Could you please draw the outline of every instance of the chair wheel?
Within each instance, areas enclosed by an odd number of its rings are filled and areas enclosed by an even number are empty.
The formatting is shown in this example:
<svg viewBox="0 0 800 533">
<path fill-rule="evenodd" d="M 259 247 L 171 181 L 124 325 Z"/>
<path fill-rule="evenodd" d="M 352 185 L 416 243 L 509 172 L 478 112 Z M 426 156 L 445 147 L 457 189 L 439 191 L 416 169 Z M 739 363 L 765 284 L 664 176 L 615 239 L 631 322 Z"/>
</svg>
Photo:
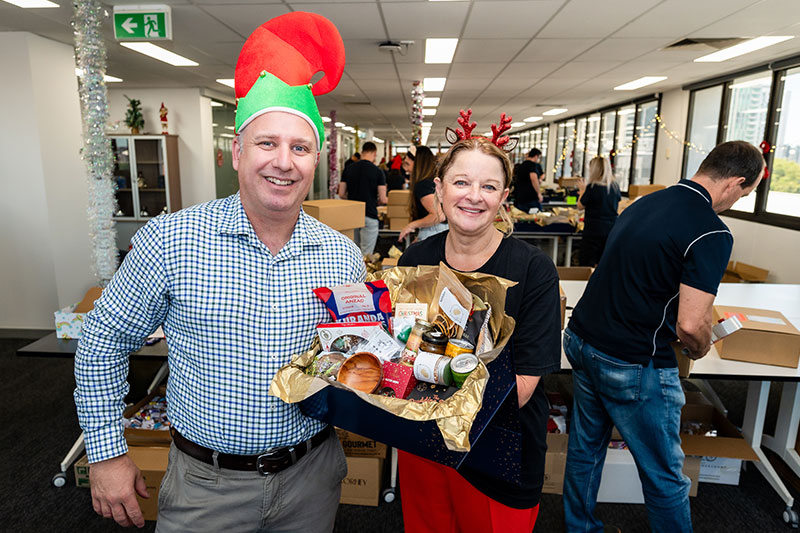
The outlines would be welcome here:
<svg viewBox="0 0 800 533">
<path fill-rule="evenodd" d="M 382 493 L 383 500 L 387 503 L 390 503 L 394 501 L 396 497 L 395 493 L 395 489 L 391 488 L 386 488 Z"/>
<path fill-rule="evenodd" d="M 60 488 L 65 486 L 66 484 L 66 477 L 65 473 L 58 473 L 52 477 L 52 484 L 56 487 Z"/>
</svg>

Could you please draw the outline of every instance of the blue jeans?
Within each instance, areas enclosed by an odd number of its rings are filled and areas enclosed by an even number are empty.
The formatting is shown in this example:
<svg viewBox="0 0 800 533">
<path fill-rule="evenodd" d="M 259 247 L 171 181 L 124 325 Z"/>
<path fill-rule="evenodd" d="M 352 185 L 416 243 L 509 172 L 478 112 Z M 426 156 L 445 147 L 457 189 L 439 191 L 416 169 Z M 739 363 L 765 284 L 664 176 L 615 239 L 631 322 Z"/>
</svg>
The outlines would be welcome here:
<svg viewBox="0 0 800 533">
<path fill-rule="evenodd" d="M 612 426 L 616 426 L 632 453 L 641 480 L 651 528 L 656 532 L 692 532 L 689 498 L 690 481 L 682 472 L 684 457 L 679 438 L 681 409 L 685 401 L 677 368 L 658 368 L 628 363 L 599 351 L 567 328 L 564 334 L 564 348 L 573 370 L 574 402 L 570 428 L 563 496 L 567 532 L 601 533 L 604 525 L 593 516 Z"/>
</svg>

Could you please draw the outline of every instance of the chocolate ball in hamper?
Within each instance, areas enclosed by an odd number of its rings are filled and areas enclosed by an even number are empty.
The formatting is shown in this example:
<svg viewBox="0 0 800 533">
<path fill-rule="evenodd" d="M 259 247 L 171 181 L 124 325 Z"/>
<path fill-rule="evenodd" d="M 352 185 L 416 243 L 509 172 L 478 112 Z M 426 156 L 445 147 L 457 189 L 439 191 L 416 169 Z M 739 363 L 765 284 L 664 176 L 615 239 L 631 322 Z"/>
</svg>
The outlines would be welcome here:
<svg viewBox="0 0 800 533">
<path fill-rule="evenodd" d="M 377 356 L 368 352 L 358 352 L 347 359 L 342 365 L 337 375 L 337 381 L 348 386 L 353 389 L 367 393 L 371 393 L 375 391 L 382 381 L 383 375 L 381 362 Z"/>
</svg>

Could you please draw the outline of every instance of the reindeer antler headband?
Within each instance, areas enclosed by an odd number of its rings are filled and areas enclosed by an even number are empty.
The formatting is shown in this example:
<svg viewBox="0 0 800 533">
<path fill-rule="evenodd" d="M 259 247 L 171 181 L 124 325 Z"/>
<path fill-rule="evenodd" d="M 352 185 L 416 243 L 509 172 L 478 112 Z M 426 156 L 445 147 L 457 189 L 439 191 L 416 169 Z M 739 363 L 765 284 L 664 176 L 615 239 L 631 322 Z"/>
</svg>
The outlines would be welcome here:
<svg viewBox="0 0 800 533">
<path fill-rule="evenodd" d="M 502 113 L 500 119 L 500 125 L 492 124 L 491 128 L 492 132 L 492 137 L 491 142 L 506 152 L 511 152 L 518 145 L 519 137 L 510 137 L 502 134 L 511 128 L 512 117 Z M 462 130 L 454 130 L 448 127 L 445 129 L 445 137 L 452 145 L 461 140 L 473 138 L 472 132 L 477 126 L 476 122 L 470 122 L 472 110 L 468 109 L 468 111 L 460 110 L 460 115 L 457 119 L 458 124 L 461 126 Z"/>
</svg>

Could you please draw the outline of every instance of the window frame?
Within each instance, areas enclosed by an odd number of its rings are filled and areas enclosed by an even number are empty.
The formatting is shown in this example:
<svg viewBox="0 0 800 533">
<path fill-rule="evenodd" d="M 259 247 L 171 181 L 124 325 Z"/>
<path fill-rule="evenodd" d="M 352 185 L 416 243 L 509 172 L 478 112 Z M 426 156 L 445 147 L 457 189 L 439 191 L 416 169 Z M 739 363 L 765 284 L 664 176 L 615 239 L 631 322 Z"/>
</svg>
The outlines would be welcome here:
<svg viewBox="0 0 800 533">
<path fill-rule="evenodd" d="M 776 120 L 778 106 L 782 106 L 783 95 L 785 82 L 784 78 L 789 70 L 800 66 L 800 56 L 794 56 L 777 61 L 738 71 L 683 87 L 683 89 L 690 91 L 685 139 L 690 142 L 691 121 L 694 105 L 695 94 L 701 90 L 720 85 L 723 91 L 721 101 L 717 133 L 717 145 L 723 141 L 726 132 L 730 100 L 730 86 L 736 79 L 751 75 L 771 72 L 772 78 L 763 138 L 770 146 L 774 146 L 779 126 Z M 800 217 L 767 212 L 766 208 L 770 182 L 763 179 L 753 194 L 756 194 L 753 212 L 748 212 L 730 209 L 719 214 L 722 216 L 789 229 L 800 230 Z M 684 146 L 681 176 L 685 174 L 689 150 L 689 146 Z M 766 166 L 772 171 L 774 160 L 774 150 L 765 155 Z"/>
</svg>

